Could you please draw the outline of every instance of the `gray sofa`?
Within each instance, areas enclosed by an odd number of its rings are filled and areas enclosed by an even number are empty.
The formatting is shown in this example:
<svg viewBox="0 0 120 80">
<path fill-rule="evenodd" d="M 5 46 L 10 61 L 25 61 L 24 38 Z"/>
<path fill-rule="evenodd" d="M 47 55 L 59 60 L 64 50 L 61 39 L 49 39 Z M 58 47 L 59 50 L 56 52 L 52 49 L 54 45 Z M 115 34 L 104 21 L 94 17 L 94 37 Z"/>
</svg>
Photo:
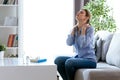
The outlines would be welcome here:
<svg viewBox="0 0 120 80">
<path fill-rule="evenodd" d="M 100 31 L 96 33 L 95 36 L 94 44 L 95 46 L 95 52 L 98 63 L 97 61 L 97 68 L 95 69 L 81 69 L 77 70 L 75 76 L 75 80 L 120 80 L 120 33 L 118 32 L 112 33 L 105 31 Z"/>
</svg>

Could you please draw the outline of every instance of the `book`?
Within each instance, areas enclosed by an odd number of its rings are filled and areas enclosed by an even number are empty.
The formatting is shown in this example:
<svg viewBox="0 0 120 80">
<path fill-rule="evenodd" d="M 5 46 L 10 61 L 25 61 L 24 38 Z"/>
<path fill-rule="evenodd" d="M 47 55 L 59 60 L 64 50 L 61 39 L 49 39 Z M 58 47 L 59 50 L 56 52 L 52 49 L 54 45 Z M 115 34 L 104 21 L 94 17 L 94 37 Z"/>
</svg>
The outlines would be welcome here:
<svg viewBox="0 0 120 80">
<path fill-rule="evenodd" d="M 13 43 L 15 35 L 16 34 L 10 34 L 8 38 L 7 47 L 13 47 Z"/>
<path fill-rule="evenodd" d="M 41 58 L 43 59 L 34 58 L 36 59 L 30 59 L 31 62 L 37 63 L 46 62 L 48 60 L 45 58 Z"/>
<path fill-rule="evenodd" d="M 15 36 L 13 42 L 13 47 L 18 47 L 18 34 L 15 34 Z"/>
<path fill-rule="evenodd" d="M 18 4 L 18 0 L 15 0 L 15 4 Z"/>
<path fill-rule="evenodd" d="M 48 60 L 46 59 L 41 59 L 37 60 L 37 63 L 46 62 Z"/>
<path fill-rule="evenodd" d="M 14 4 L 15 0 L 8 0 L 7 4 Z"/>
<path fill-rule="evenodd" d="M 7 4 L 8 0 L 4 0 L 3 3 L 3 4 Z"/>
</svg>

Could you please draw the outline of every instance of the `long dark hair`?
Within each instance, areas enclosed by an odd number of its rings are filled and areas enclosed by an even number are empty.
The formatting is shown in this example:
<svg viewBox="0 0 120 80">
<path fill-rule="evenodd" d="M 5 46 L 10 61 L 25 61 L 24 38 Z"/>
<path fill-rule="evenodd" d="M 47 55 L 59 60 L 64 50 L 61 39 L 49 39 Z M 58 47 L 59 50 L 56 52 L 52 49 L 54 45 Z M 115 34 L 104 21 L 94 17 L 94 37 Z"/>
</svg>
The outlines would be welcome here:
<svg viewBox="0 0 120 80">
<path fill-rule="evenodd" d="M 86 23 L 90 24 L 90 20 L 91 16 L 90 12 L 86 9 L 82 9 L 86 12 L 86 17 L 88 17 L 89 18 Z"/>
</svg>

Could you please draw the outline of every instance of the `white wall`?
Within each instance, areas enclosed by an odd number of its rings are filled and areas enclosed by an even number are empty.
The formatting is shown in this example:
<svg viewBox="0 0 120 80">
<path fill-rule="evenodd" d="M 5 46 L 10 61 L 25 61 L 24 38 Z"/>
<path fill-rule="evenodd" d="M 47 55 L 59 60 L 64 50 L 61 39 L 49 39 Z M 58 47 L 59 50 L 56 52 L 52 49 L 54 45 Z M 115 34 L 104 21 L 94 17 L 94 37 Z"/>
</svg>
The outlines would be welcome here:
<svg viewBox="0 0 120 80">
<path fill-rule="evenodd" d="M 43 56 L 50 57 L 50 56 L 54 57 L 60 55 L 68 55 L 73 53 L 73 51 L 72 47 L 67 46 L 66 43 L 66 38 L 70 30 L 73 26 L 73 12 L 74 14 L 73 5 L 73 1 L 75 0 L 36 0 L 38 1 L 32 0 L 24 0 L 23 3 L 24 3 L 23 8 L 24 9 L 23 12 L 24 19 L 23 23 L 24 35 L 23 41 L 24 39 L 24 50 L 25 54 L 32 56 Z"/>
</svg>

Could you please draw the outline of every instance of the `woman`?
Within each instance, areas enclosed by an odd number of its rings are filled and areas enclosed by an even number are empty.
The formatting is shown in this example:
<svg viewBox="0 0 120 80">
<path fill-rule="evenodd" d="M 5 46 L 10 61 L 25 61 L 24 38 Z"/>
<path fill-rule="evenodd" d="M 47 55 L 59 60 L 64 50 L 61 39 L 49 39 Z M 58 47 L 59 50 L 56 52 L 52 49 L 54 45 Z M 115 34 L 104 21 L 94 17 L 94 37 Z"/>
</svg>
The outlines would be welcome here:
<svg viewBox="0 0 120 80">
<path fill-rule="evenodd" d="M 94 28 L 89 24 L 90 18 L 90 13 L 87 9 L 83 9 L 79 11 L 78 12 L 76 15 L 77 24 L 75 26 L 72 30 L 72 31 L 68 36 L 67 41 L 66 39 L 67 45 L 71 46 L 73 45 L 75 49 L 76 55 L 75 57 L 71 57 L 63 56 L 57 57 L 55 60 L 55 64 L 57 65 L 57 69 L 61 76 L 62 76 L 63 80 L 74 80 L 74 76 L 77 69 L 88 68 L 96 68 L 96 60 L 95 53 L 93 47 L 93 42 L 94 32 Z"/>
</svg>

